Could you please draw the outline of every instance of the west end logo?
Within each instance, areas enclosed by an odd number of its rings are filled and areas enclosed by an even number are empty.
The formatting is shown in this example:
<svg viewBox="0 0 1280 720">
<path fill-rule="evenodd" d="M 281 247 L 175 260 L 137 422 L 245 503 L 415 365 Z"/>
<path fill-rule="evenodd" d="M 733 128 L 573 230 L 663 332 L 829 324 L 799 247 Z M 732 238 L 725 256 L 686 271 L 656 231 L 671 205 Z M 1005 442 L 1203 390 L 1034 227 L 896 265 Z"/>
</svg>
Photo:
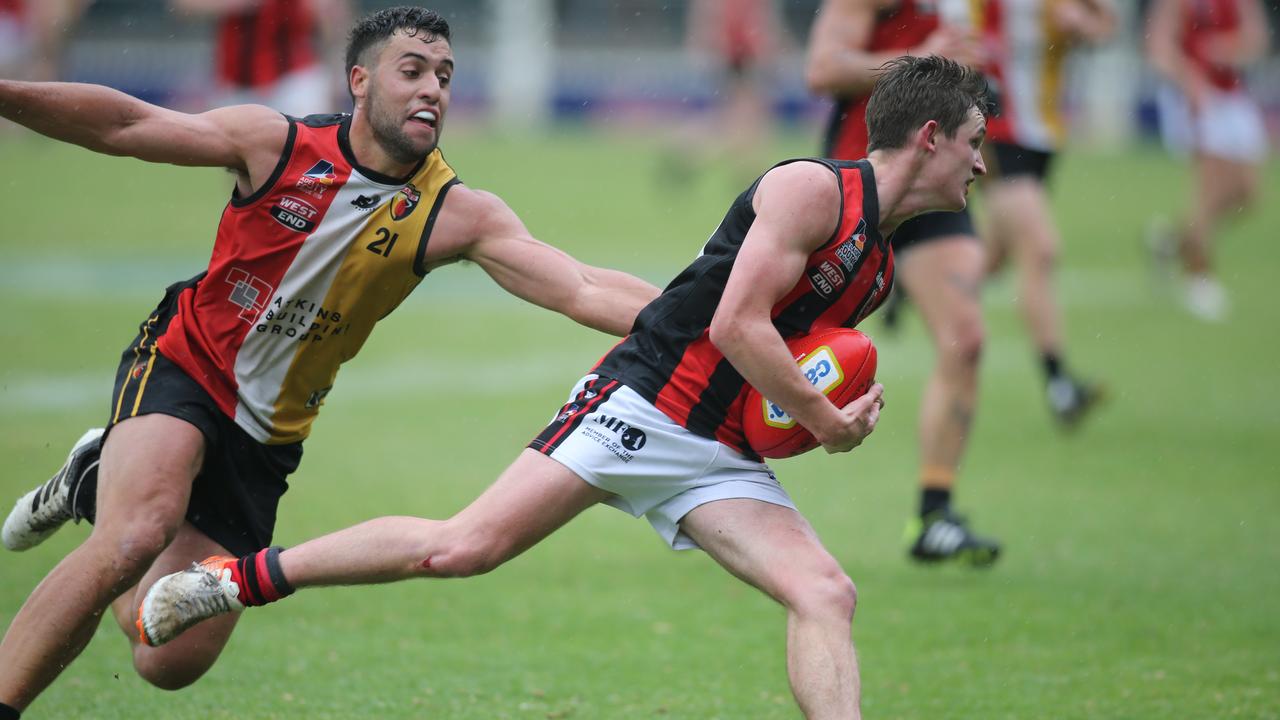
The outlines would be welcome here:
<svg viewBox="0 0 1280 720">
<path fill-rule="evenodd" d="M 830 347 L 825 345 L 816 349 L 799 361 L 800 369 L 810 383 L 824 394 L 829 394 L 831 390 L 843 382 L 844 374 Z M 764 421 L 769 426 L 782 429 L 788 429 L 794 426 L 796 422 L 786 411 L 766 398 L 762 398 Z"/>
<path fill-rule="evenodd" d="M 397 221 L 402 220 L 412 213 L 417 206 L 421 198 L 421 193 L 411 184 L 406 184 L 393 198 L 390 205 L 391 212 L 393 219 Z"/>
<path fill-rule="evenodd" d="M 270 214 L 275 220 L 287 228 L 299 232 L 310 233 L 315 229 L 320 213 L 312 204 L 295 197 L 286 195 L 281 197 L 271 209 Z"/>
</svg>

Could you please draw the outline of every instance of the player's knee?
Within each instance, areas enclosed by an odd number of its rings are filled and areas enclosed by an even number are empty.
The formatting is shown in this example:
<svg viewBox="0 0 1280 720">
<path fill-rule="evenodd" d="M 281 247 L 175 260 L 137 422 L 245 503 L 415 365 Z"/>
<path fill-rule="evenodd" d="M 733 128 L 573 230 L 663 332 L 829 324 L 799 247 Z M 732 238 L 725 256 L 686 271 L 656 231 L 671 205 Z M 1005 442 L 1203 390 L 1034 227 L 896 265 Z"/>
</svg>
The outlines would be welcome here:
<svg viewBox="0 0 1280 720">
<path fill-rule="evenodd" d="M 151 521 L 132 523 L 127 527 L 110 529 L 96 528 L 87 542 L 95 546 L 98 552 L 106 556 L 107 560 L 115 570 L 119 571 L 124 581 L 131 585 L 136 582 L 156 558 L 172 540 L 174 533 L 162 523 Z"/>
<path fill-rule="evenodd" d="M 848 620 L 852 618 L 856 609 L 857 593 L 855 584 L 846 574 L 838 569 L 832 569 L 825 572 L 813 575 L 797 581 L 790 590 L 784 602 L 794 611 L 802 615 L 835 618 Z"/>
<path fill-rule="evenodd" d="M 183 655 L 161 652 L 156 649 L 143 646 L 136 646 L 134 654 L 134 667 L 139 676 L 148 683 L 160 689 L 171 691 L 183 689 L 194 683 L 207 672 L 216 658 L 206 658 L 198 654 L 187 654 Z"/>
<path fill-rule="evenodd" d="M 962 318 L 952 324 L 945 336 L 941 340 L 938 350 L 944 365 L 950 366 L 969 374 L 975 373 L 980 360 L 985 342 L 985 329 L 980 318 L 976 315 L 970 318 Z"/>
</svg>

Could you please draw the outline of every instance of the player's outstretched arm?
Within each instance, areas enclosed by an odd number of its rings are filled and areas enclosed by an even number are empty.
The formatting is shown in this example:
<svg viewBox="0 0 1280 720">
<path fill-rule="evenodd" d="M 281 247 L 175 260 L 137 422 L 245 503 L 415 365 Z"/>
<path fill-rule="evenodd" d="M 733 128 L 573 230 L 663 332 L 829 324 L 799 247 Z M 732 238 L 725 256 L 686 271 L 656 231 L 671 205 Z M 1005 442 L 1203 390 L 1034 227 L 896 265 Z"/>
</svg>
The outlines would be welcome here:
<svg viewBox="0 0 1280 720">
<path fill-rule="evenodd" d="M 618 336 L 628 334 L 639 311 L 659 294 L 659 288 L 626 273 L 583 264 L 566 253 L 534 238 L 513 211 L 496 195 L 471 189 L 467 202 L 475 203 L 476 215 L 475 239 L 462 256 L 479 264 L 504 290 L 529 302 L 565 315 L 586 326 Z"/>
<path fill-rule="evenodd" d="M 147 161 L 189 166 L 224 167 L 247 173 L 257 163 L 273 166 L 288 133 L 287 120 L 278 113 L 262 106 L 235 106 L 192 115 L 155 106 L 108 87 L 88 84 L 54 82 L 40 83 L 0 80 L 0 115 L 46 136 L 106 154 L 135 157 Z"/>
<path fill-rule="evenodd" d="M 840 411 L 802 375 L 771 319 L 772 309 L 801 278 L 808 256 L 832 238 L 840 221 L 841 198 L 835 175 L 827 167 L 813 162 L 798 162 L 771 169 L 761 181 L 753 201 L 757 215 L 743 242 L 710 327 L 710 339 L 751 385 L 787 411 L 831 451 L 846 451 L 858 445 L 874 428 L 874 416 Z"/>
</svg>

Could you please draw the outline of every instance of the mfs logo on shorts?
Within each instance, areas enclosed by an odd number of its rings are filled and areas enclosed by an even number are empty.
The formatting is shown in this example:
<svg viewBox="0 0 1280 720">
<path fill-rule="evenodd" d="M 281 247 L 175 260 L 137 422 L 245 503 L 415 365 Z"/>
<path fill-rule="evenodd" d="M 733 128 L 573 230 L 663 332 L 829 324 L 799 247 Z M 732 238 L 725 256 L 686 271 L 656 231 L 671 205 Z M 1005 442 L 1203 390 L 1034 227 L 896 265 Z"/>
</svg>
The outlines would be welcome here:
<svg viewBox="0 0 1280 720">
<path fill-rule="evenodd" d="M 827 394 L 844 380 L 844 374 L 830 347 L 824 345 L 816 349 L 798 363 L 801 371 L 809 382 L 822 393 Z M 764 397 L 763 402 L 764 421 L 769 426 L 782 429 L 788 429 L 794 426 L 796 422 L 788 413 L 776 404 Z"/>
<path fill-rule="evenodd" d="M 647 439 L 645 433 L 641 430 L 632 426 L 617 418 L 601 415 L 596 418 L 596 422 L 619 435 L 621 444 L 628 450 L 634 452 L 639 451 L 644 445 Z"/>
</svg>

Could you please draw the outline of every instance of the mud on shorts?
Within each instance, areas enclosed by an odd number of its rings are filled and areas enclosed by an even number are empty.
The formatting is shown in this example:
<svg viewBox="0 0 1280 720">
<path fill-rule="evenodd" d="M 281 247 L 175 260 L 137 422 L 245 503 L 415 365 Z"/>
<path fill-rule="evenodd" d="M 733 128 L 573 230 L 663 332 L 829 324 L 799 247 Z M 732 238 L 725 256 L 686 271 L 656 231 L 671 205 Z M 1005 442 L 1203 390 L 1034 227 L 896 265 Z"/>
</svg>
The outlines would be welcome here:
<svg viewBox="0 0 1280 720">
<path fill-rule="evenodd" d="M 141 326 L 139 334 L 122 355 L 113 392 L 107 434 L 118 423 L 135 416 L 157 413 L 181 419 L 201 430 L 206 442 L 203 464 L 194 482 L 186 519 L 200 531 L 235 555 L 246 555 L 271 544 L 279 499 L 287 489 L 286 477 L 296 470 L 302 455 L 302 442 L 282 445 L 265 445 L 253 439 L 219 408 L 211 396 L 183 370 L 156 350 L 156 338 L 163 334 L 174 312 L 178 294 L 200 278 L 170 286 L 159 306 Z"/>
<path fill-rule="evenodd" d="M 693 549 L 699 546 L 679 528 L 681 519 L 695 507 L 718 500 L 748 498 L 795 509 L 794 503 L 765 463 L 751 459 L 718 441 L 696 435 L 678 424 L 629 387 L 608 378 L 587 375 L 573 388 L 569 400 L 529 447 L 565 465 L 591 485 L 613 494 L 605 503 L 638 517 L 643 515 L 673 549 Z"/>
</svg>

